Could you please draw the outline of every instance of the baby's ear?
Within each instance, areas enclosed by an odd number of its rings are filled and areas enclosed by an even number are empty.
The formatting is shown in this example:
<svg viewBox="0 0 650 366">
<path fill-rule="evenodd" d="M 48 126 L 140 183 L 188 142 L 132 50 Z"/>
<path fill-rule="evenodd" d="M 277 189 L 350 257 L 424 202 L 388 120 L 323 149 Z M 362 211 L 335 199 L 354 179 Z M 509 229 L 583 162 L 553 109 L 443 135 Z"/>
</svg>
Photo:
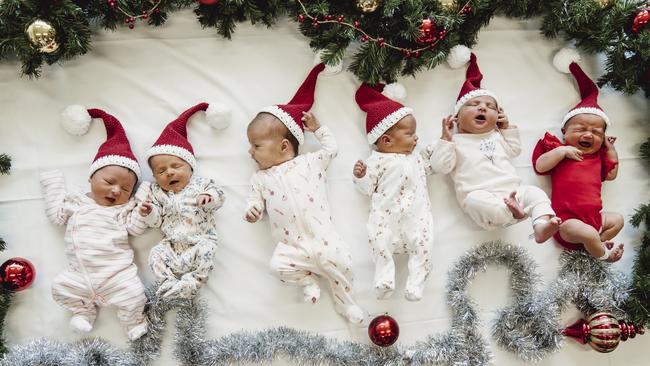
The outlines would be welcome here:
<svg viewBox="0 0 650 366">
<path fill-rule="evenodd" d="M 378 139 L 384 144 L 388 144 L 391 143 L 391 139 L 389 135 L 385 134 Z"/>
<path fill-rule="evenodd" d="M 284 152 L 287 150 L 288 150 L 290 143 L 287 139 L 283 139 L 281 142 L 281 151 Z"/>
</svg>

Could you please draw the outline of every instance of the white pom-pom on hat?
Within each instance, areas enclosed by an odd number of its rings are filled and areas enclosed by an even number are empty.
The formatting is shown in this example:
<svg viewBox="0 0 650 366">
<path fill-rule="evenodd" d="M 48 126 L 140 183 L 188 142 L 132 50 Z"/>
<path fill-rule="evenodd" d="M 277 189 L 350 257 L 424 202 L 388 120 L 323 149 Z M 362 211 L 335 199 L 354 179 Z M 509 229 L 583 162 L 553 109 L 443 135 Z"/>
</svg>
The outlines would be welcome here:
<svg viewBox="0 0 650 366">
<path fill-rule="evenodd" d="M 385 85 L 384 90 L 383 88 L 382 94 L 387 97 L 396 101 L 400 101 L 400 102 L 405 100 L 407 96 L 407 92 L 405 88 L 402 84 L 396 82 Z"/>
<path fill-rule="evenodd" d="M 462 67 L 470 61 L 471 51 L 469 48 L 463 45 L 457 45 L 452 47 L 449 52 L 447 56 L 447 62 L 452 69 L 457 69 Z"/>
<path fill-rule="evenodd" d="M 213 128 L 218 129 L 223 129 L 227 128 L 230 124 L 232 119 L 232 111 L 230 107 L 224 104 L 220 103 L 211 102 L 205 112 L 206 116 L 206 120 L 209 125 Z"/>
<path fill-rule="evenodd" d="M 92 119 L 90 115 L 87 110 L 87 108 L 81 105 L 70 105 L 64 109 L 61 115 L 62 117 L 62 124 L 64 128 L 68 133 L 72 135 L 79 136 L 83 135 L 87 133 Z"/>
<path fill-rule="evenodd" d="M 559 71 L 563 73 L 570 73 L 569 65 L 574 62 L 578 63 L 581 59 L 580 54 L 573 48 L 565 47 L 556 53 L 553 59 L 553 64 L 555 68 Z"/>
<path fill-rule="evenodd" d="M 323 75 L 329 76 L 339 74 L 342 70 L 342 62 L 340 61 L 334 65 L 331 65 L 325 64 L 325 69 L 320 73 Z M 318 50 L 314 58 L 313 64 L 316 65 L 324 61 L 321 60 L 322 50 Z"/>
</svg>

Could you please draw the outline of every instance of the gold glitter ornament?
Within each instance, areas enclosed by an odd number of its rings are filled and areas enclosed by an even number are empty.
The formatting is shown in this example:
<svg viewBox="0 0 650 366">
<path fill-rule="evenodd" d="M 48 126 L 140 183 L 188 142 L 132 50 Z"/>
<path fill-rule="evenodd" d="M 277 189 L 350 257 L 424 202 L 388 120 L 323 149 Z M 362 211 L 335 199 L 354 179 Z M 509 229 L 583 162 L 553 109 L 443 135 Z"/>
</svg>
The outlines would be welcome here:
<svg viewBox="0 0 650 366">
<path fill-rule="evenodd" d="M 52 53 L 58 50 L 59 46 L 56 39 L 56 30 L 51 24 L 43 20 L 37 19 L 26 28 L 26 33 L 33 46 L 43 53 Z"/>
</svg>

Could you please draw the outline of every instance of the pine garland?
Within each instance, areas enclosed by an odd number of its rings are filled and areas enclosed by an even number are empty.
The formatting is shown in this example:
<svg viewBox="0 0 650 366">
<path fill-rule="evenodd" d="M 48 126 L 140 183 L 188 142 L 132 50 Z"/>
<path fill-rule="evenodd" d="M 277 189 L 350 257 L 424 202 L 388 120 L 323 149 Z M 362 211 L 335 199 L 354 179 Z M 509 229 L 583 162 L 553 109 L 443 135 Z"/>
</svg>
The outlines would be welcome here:
<svg viewBox="0 0 650 366">
<path fill-rule="evenodd" d="M 632 320 L 638 324 L 643 324 L 647 327 L 650 327 L 650 203 L 639 206 L 629 222 L 636 228 L 644 224 L 645 230 L 641 239 L 641 247 L 638 252 L 634 264 L 632 278 L 632 284 L 633 288 L 626 306 L 626 311 Z M 640 150 L 641 156 L 649 169 L 650 167 L 650 137 L 646 142 L 642 144 Z"/>
<path fill-rule="evenodd" d="M 11 167 L 11 159 L 8 155 L 4 154 L 0 154 L 0 174 L 8 174 Z"/>
<path fill-rule="evenodd" d="M 172 11 L 192 7 L 201 26 L 215 29 L 220 36 L 230 39 L 238 23 L 249 21 L 270 27 L 281 17 L 317 19 L 317 23 L 303 22 L 299 27 L 302 34 L 309 38 L 311 47 L 322 52 L 323 61 L 332 64 L 339 62 L 351 44 L 360 42 L 364 33 L 373 36 L 355 51 L 350 69 L 360 80 L 370 83 L 391 82 L 400 76 L 413 75 L 436 66 L 444 60 L 450 48 L 458 44 L 474 46 L 479 32 L 497 13 L 512 17 L 542 16 L 543 20 L 541 31 L 548 37 L 562 36 L 587 51 L 605 53 L 606 72 L 598 82 L 631 94 L 642 88 L 650 98 L 650 24 L 636 31 L 632 30 L 632 21 L 641 9 L 650 7 L 646 0 L 457 0 L 450 6 L 443 6 L 439 0 L 378 0 L 381 4 L 377 10 L 366 14 L 358 9 L 355 0 L 330 1 L 326 0 L 221 0 L 211 5 L 204 5 L 192 0 L 73 0 L 5 0 L 0 3 L 0 60 L 14 57 L 21 61 L 23 74 L 32 77 L 40 77 L 42 65 L 65 61 L 88 52 L 91 45 L 91 24 L 112 30 L 121 25 L 132 27 L 140 23 L 156 26 L 163 25 Z M 55 29 L 59 50 L 49 54 L 38 51 L 28 39 L 24 31 L 36 18 L 50 23 Z M 438 30 L 446 33 L 432 42 L 420 42 L 422 20 L 429 18 Z M 327 16 L 359 23 L 358 29 L 347 27 L 334 21 L 325 22 Z M 427 48 L 416 55 L 401 52 L 399 48 Z M 398 50 L 381 45 L 385 43 L 396 46 Z"/>
</svg>

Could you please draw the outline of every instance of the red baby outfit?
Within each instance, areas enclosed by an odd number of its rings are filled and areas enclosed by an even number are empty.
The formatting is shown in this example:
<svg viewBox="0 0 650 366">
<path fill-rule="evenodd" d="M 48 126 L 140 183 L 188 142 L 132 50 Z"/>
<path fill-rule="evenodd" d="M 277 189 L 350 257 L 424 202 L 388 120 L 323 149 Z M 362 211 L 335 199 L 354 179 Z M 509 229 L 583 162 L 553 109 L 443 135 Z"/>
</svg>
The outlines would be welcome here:
<svg viewBox="0 0 650 366">
<path fill-rule="evenodd" d="M 533 152 L 532 161 L 536 173 L 542 175 L 551 175 L 552 189 L 551 203 L 556 215 L 564 221 L 571 219 L 578 219 L 600 231 L 602 226 L 602 204 L 601 193 L 602 183 L 610 171 L 616 167 L 618 163 L 611 160 L 607 157 L 607 149 L 604 144 L 598 152 L 591 154 L 584 154 L 582 161 L 565 158 L 552 169 L 543 173 L 538 172 L 535 165 L 538 158 L 543 154 L 565 144 L 561 143 L 558 138 L 546 132 L 543 139 L 539 140 Z M 581 244 L 569 243 L 562 239 L 558 230 L 554 237 L 557 242 L 564 247 L 571 250 L 585 250 Z"/>
</svg>

